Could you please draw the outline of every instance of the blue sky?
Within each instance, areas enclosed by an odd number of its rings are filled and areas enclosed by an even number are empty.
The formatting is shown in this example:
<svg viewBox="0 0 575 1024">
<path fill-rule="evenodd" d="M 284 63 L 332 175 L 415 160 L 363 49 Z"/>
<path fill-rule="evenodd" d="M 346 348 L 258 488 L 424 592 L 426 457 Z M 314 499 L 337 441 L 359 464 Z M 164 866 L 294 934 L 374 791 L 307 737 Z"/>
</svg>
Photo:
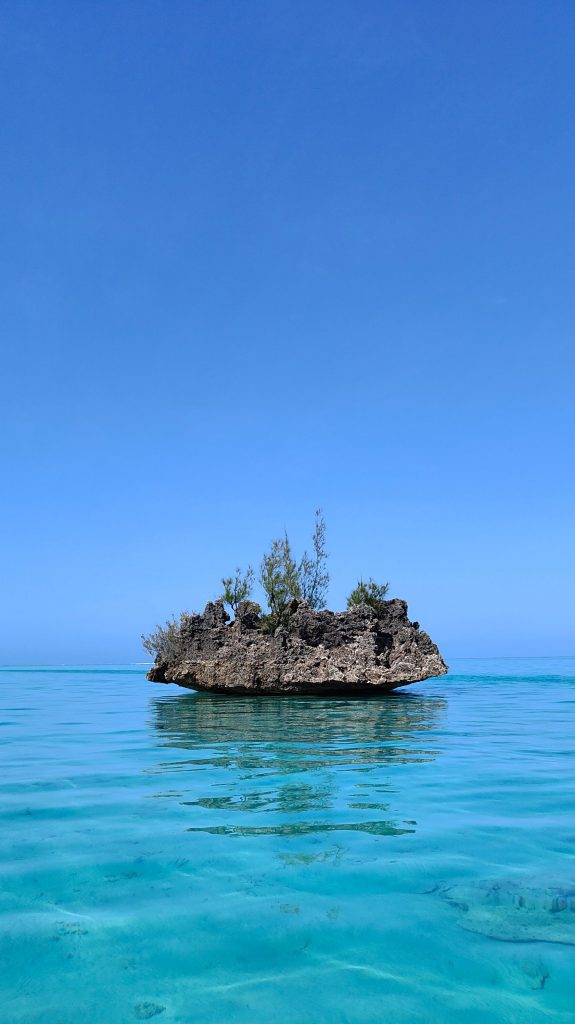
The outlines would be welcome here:
<svg viewBox="0 0 575 1024">
<path fill-rule="evenodd" d="M 236 562 L 257 564 L 270 539 L 286 526 L 297 548 L 307 540 L 316 505 L 326 512 L 332 576 L 330 606 L 339 608 L 359 575 L 387 579 L 448 656 L 573 654 L 574 504 L 574 322 L 575 8 L 568 2 L 415 2 L 285 0 L 51 3 L 17 0 L 0 11 L 2 302 L 2 574 L 0 663 L 124 662 L 142 659 L 138 635 L 172 612 L 201 607 Z"/>
</svg>

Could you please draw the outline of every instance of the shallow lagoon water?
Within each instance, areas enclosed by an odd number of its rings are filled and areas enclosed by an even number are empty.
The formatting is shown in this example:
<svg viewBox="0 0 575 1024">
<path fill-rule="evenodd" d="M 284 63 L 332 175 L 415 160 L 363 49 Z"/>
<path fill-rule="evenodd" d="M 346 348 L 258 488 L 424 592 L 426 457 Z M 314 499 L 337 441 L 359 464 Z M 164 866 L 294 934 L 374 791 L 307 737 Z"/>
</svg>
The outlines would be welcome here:
<svg viewBox="0 0 575 1024">
<path fill-rule="evenodd" d="M 218 697 L 145 682 L 143 669 L 109 668 L 4 670 L 0 672 L 0 861 L 0 1021 L 12 1024 L 116 1024 L 149 1019 L 167 1024 L 274 1021 L 304 1024 L 559 1022 L 575 1022 L 575 761 L 575 659 L 454 661 L 451 675 L 371 700 Z"/>
</svg>

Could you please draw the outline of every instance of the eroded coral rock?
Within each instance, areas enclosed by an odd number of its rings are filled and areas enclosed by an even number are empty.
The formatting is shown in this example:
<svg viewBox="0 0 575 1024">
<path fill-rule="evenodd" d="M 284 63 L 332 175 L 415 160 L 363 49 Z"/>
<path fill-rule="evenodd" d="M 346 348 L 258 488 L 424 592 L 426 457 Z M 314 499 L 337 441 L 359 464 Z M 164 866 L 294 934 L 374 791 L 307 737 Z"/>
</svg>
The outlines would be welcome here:
<svg viewBox="0 0 575 1024">
<path fill-rule="evenodd" d="M 257 606 L 247 601 L 239 610 L 235 620 L 231 623 L 222 602 L 208 603 L 203 615 L 188 615 L 183 619 L 170 656 L 157 661 L 148 674 L 150 681 L 173 682 L 188 688 L 234 694 L 364 694 L 386 691 L 447 672 L 447 667 L 437 647 L 419 625 L 408 619 L 406 602 L 396 599 L 383 602 L 380 611 L 363 604 L 346 612 L 314 611 L 304 602 L 293 602 L 287 622 L 271 635 L 263 632 Z"/>
</svg>

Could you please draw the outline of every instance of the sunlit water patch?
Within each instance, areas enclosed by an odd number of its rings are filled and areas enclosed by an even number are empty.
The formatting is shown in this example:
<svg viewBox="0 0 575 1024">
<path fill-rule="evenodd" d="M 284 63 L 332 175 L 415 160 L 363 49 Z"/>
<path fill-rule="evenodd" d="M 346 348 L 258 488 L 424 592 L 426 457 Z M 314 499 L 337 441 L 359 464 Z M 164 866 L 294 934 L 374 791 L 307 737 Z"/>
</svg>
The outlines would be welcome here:
<svg viewBox="0 0 575 1024">
<path fill-rule="evenodd" d="M 464 1021 L 468 1024 L 575 1022 L 575 658 L 456 662 L 452 675 L 379 699 L 224 698 L 146 683 L 143 670 L 113 669 L 0 671 L 1 829 L 0 1021 L 16 1024 L 116 1024 L 149 1019 L 168 1023 L 282 1021 L 296 1024 Z"/>
</svg>

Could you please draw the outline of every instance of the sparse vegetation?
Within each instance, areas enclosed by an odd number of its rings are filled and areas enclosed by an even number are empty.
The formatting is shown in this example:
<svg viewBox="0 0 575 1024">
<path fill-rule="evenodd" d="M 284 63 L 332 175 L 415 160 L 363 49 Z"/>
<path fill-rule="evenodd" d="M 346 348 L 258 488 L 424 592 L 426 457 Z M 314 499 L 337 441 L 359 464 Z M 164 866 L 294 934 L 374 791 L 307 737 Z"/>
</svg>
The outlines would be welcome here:
<svg viewBox="0 0 575 1024">
<path fill-rule="evenodd" d="M 222 578 L 221 582 L 224 588 L 224 591 L 220 599 L 231 608 L 235 616 L 237 613 L 238 605 L 242 602 L 248 600 L 251 594 L 254 582 L 254 571 L 250 566 L 244 574 L 238 566 L 233 577 Z"/>
<path fill-rule="evenodd" d="M 360 579 L 354 589 L 347 598 L 347 608 L 350 609 L 361 604 L 365 604 L 371 607 L 377 612 L 381 612 L 389 589 L 389 583 L 378 584 L 371 578 L 366 582 Z"/>
<path fill-rule="evenodd" d="M 290 542 L 286 531 L 283 538 L 278 538 L 272 542 L 269 552 L 263 557 L 260 569 L 260 582 L 265 593 L 270 613 L 264 617 L 264 627 L 271 631 L 285 623 L 289 606 L 293 600 L 301 597 L 301 591 L 298 567 L 293 557 Z"/>
<path fill-rule="evenodd" d="M 327 592 L 330 578 L 326 567 L 327 555 L 325 548 L 325 542 L 326 526 L 320 509 L 317 509 L 315 515 L 315 526 L 312 539 L 313 549 L 312 557 L 305 551 L 299 564 L 298 575 L 300 591 L 302 599 L 308 602 L 311 608 L 318 610 L 326 606 Z"/>
<path fill-rule="evenodd" d="M 268 553 L 263 558 L 260 569 L 260 581 L 266 596 L 269 609 L 269 613 L 263 620 L 264 627 L 271 631 L 287 621 L 290 605 L 295 600 L 304 600 L 315 610 L 325 607 L 329 580 L 329 574 L 326 567 L 327 555 L 325 548 L 326 525 L 319 508 L 315 514 L 315 526 L 312 538 L 313 555 L 305 551 L 299 562 L 294 558 L 287 532 L 280 538 L 273 541 Z"/>
<path fill-rule="evenodd" d="M 330 577 L 327 569 L 326 526 L 321 510 L 315 511 L 315 524 L 312 539 L 312 554 L 305 551 L 299 561 L 294 555 L 287 532 L 273 540 L 260 565 L 259 580 L 266 598 L 268 612 L 259 618 L 260 606 L 250 600 L 255 581 L 255 573 L 250 565 L 244 573 L 238 566 L 232 575 L 222 578 L 223 592 L 219 599 L 231 609 L 235 618 L 240 617 L 244 624 L 251 620 L 251 628 L 259 628 L 271 634 L 279 627 L 288 623 L 294 602 L 305 601 L 314 610 L 325 608 Z M 176 658 L 189 615 L 183 612 L 180 621 L 172 619 L 157 627 L 148 636 L 142 635 L 143 646 L 151 656 L 162 660 Z M 389 587 L 388 583 L 378 584 L 371 578 L 366 582 L 360 579 L 346 600 L 348 609 L 364 604 L 381 613 Z"/>
<path fill-rule="evenodd" d="M 180 625 L 175 618 L 166 621 L 165 626 L 157 625 L 155 629 L 148 635 L 141 634 L 142 643 L 144 648 L 151 657 L 163 659 L 168 659 L 172 657 L 177 653 L 179 637 Z M 181 621 L 187 613 L 182 613 Z"/>
</svg>

